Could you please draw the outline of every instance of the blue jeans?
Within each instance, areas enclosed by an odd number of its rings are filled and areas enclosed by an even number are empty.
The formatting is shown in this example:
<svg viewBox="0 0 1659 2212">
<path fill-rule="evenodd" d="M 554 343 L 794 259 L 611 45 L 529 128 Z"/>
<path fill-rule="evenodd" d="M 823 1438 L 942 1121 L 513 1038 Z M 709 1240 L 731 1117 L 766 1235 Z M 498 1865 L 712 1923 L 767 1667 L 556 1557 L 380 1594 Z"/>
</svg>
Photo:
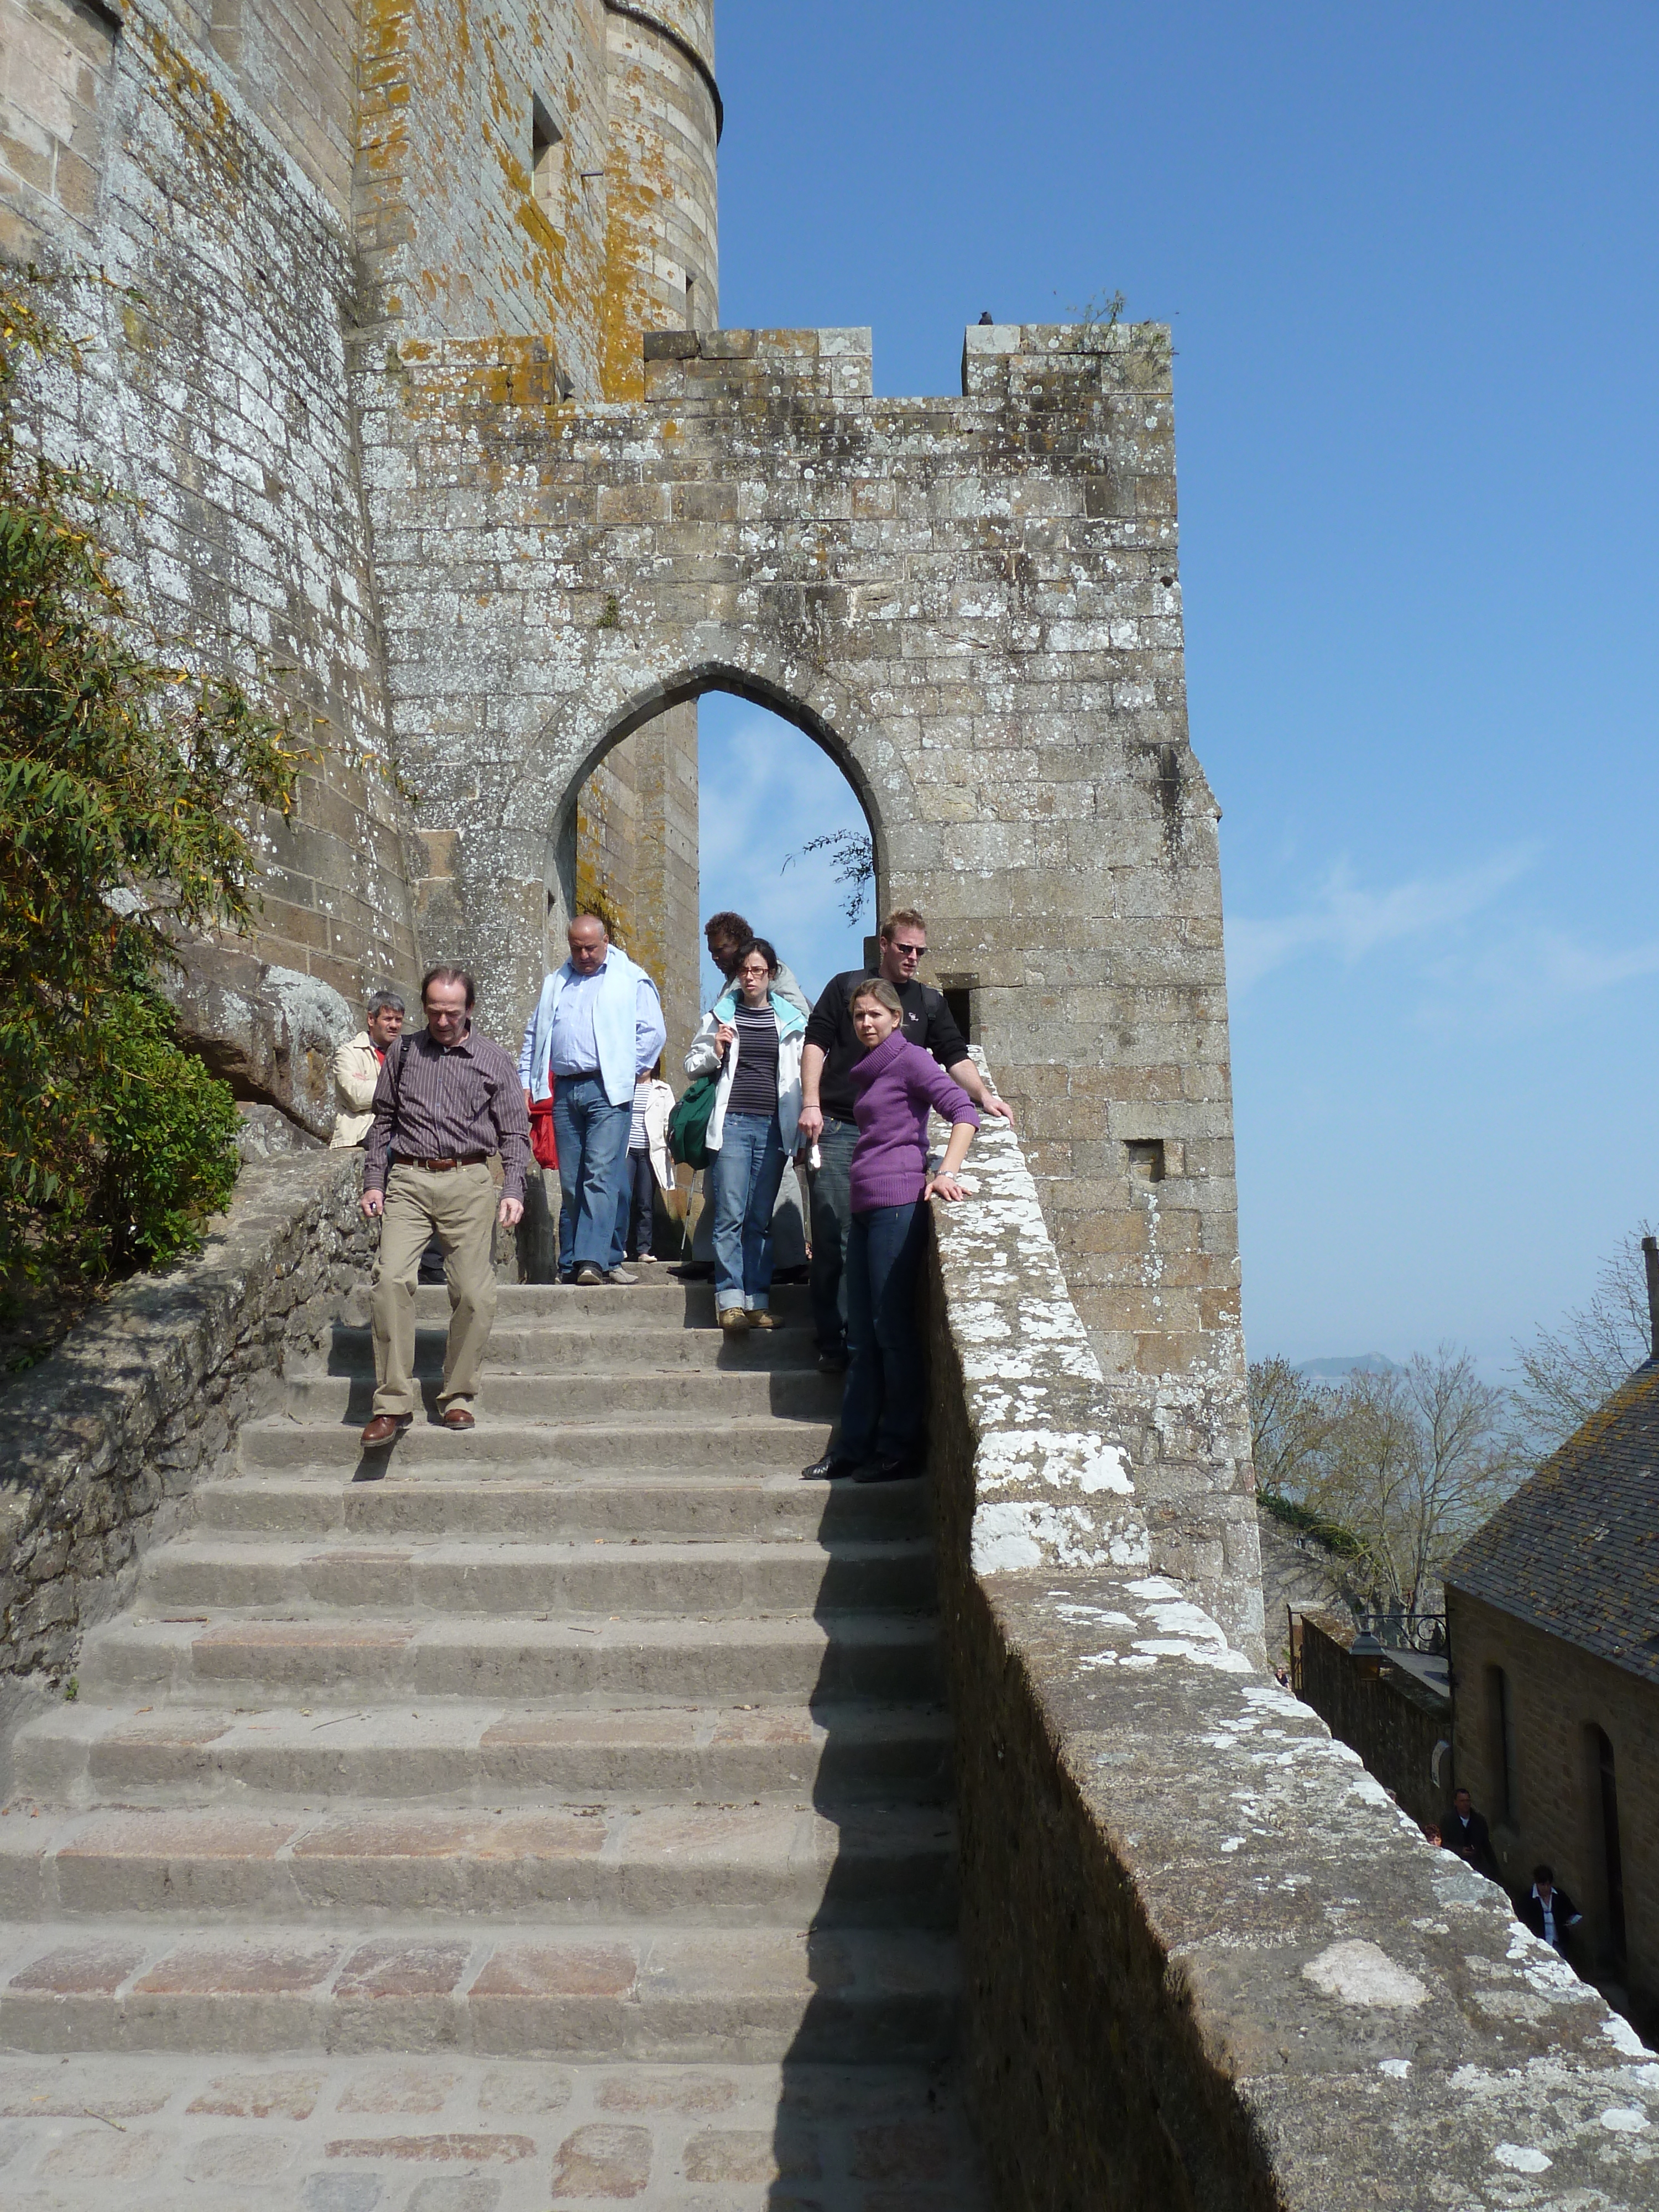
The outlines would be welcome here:
<svg viewBox="0 0 1659 2212">
<path fill-rule="evenodd" d="M 607 1271 L 619 1262 L 620 1250 L 617 1237 L 618 1191 L 625 1169 L 632 1114 L 632 1101 L 613 1107 L 598 1075 L 557 1079 L 555 1086 L 554 1117 L 562 1199 L 559 1240 L 561 1276 L 588 1263 Z"/>
<path fill-rule="evenodd" d="M 836 1456 L 860 1463 L 874 1456 L 908 1456 L 920 1449 L 925 1423 L 921 1353 L 915 1320 L 917 1278 L 927 1231 L 925 1205 L 921 1201 L 879 1208 L 851 1215 L 845 1271 L 849 1364 L 845 1382 Z"/>
<path fill-rule="evenodd" d="M 656 1182 L 648 1151 L 627 1153 L 618 1194 L 617 1228 L 618 1259 L 640 1257 L 653 1253 L 654 1235 L 654 1202 Z"/>
<path fill-rule="evenodd" d="M 851 1216 L 848 1176 L 859 1132 L 854 1125 L 826 1117 L 819 1145 L 821 1167 L 809 1171 L 811 1251 L 810 1293 L 817 1345 L 820 1353 L 838 1354 L 844 1349 L 848 1319 L 846 1262 Z"/>
<path fill-rule="evenodd" d="M 710 1168 L 714 1214 L 714 1241 L 717 1310 L 732 1308 L 763 1310 L 768 1306 L 773 1268 L 772 1217 L 785 1162 L 776 1111 L 770 1114 L 726 1113 L 721 1146 Z"/>
</svg>

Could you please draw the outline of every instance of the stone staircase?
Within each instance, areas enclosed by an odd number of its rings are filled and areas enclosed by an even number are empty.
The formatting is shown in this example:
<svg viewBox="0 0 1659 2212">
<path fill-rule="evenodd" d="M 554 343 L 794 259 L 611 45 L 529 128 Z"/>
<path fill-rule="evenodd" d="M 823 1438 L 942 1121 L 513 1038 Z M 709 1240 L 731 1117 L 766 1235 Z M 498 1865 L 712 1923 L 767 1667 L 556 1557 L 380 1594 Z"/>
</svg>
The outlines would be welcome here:
<svg viewBox="0 0 1659 2212">
<path fill-rule="evenodd" d="M 174 2205 L 181 2176 L 229 2203 L 354 2212 L 630 2201 L 662 2207 L 976 2205 L 975 2164 L 951 2091 L 957 2020 L 950 1729 L 939 1699 L 932 1555 L 921 1484 L 826 1489 L 799 1479 L 826 1441 L 836 1393 L 812 1368 L 803 1292 L 781 1294 L 787 1328 L 727 1346 L 714 1327 L 711 1292 L 660 1274 L 634 1289 L 503 1288 L 478 1430 L 461 1438 L 417 1420 L 377 1481 L 356 1448 L 373 1382 L 368 1330 L 339 1327 L 326 1370 L 289 1376 L 284 1411 L 241 1431 L 238 1466 L 197 1489 L 193 1525 L 149 1554 L 132 1609 L 87 1639 L 75 1695 L 21 1731 L 0 1837 L 0 2106 L 22 2148 L 0 2187 L 8 2205 L 89 2206 L 118 2176 L 133 2203 Z M 447 1301 L 421 1292 L 420 1371 L 437 1376 Z"/>
</svg>

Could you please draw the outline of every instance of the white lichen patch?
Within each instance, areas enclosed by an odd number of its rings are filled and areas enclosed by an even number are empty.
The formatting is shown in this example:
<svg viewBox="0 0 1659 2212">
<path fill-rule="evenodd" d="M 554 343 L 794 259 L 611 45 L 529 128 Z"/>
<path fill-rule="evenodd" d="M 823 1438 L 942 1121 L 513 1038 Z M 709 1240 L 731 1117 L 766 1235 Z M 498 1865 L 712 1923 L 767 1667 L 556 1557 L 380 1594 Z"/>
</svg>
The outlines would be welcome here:
<svg viewBox="0 0 1659 2212">
<path fill-rule="evenodd" d="M 1547 2170 L 1553 2162 L 1547 2154 L 1533 2148 L 1504 2142 L 1495 2146 L 1492 2154 L 1494 2162 L 1516 2172 L 1536 2173 Z"/>
<path fill-rule="evenodd" d="M 1332 1945 L 1303 1966 L 1302 1974 L 1319 1991 L 1347 2004 L 1397 2009 L 1413 2009 L 1427 2001 L 1428 1990 L 1421 1980 L 1391 1960 L 1378 1944 L 1365 1939 L 1350 1939 Z"/>
<path fill-rule="evenodd" d="M 1600 2115 L 1601 2125 L 1613 2133 L 1634 2134 L 1645 2131 L 1650 2124 L 1646 2114 L 1635 2107 L 1624 2106 L 1604 2109 Z"/>
</svg>

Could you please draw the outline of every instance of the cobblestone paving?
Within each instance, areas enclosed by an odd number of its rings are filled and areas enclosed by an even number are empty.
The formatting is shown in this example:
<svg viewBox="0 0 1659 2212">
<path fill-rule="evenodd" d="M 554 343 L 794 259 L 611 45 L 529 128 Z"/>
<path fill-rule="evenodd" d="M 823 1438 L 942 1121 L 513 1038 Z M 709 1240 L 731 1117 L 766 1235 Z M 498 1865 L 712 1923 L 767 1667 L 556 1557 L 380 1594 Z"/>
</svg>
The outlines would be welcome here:
<svg viewBox="0 0 1659 2212">
<path fill-rule="evenodd" d="M 124 2212 L 173 2212 L 177 2205 L 262 2212 L 506 2212 L 623 2202 L 682 2212 L 956 2212 L 975 2199 L 974 2153 L 945 2077 L 910 2069 L 751 2067 L 592 2067 L 405 2057 L 322 2059 L 301 2052 L 242 2061 L 161 2056 L 0 2061 L 0 2200 L 10 2212 L 106 2212 L 115 2184 Z"/>
</svg>

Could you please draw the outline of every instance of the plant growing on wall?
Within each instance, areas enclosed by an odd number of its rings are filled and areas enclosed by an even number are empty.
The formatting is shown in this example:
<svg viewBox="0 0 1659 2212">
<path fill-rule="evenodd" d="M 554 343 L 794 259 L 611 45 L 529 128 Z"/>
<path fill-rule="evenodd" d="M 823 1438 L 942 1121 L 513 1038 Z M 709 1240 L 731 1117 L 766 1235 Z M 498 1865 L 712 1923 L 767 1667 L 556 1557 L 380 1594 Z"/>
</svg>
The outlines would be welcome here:
<svg viewBox="0 0 1659 2212">
<path fill-rule="evenodd" d="M 178 1046 L 158 979 L 169 957 L 170 927 L 243 926 L 252 915 L 257 863 L 245 826 L 260 807 L 288 805 L 302 755 L 232 678 L 188 669 L 144 629 L 114 573 L 110 540 L 122 496 L 99 474 L 50 459 L 32 438 L 22 382 L 33 364 L 77 367 L 76 350 L 46 312 L 48 282 L 0 272 L 0 1282 L 9 1287 L 84 1280 L 112 1269 L 162 1262 L 194 1246 L 204 1215 L 223 1202 L 234 1182 L 236 1112 L 228 1089 Z"/>
</svg>

